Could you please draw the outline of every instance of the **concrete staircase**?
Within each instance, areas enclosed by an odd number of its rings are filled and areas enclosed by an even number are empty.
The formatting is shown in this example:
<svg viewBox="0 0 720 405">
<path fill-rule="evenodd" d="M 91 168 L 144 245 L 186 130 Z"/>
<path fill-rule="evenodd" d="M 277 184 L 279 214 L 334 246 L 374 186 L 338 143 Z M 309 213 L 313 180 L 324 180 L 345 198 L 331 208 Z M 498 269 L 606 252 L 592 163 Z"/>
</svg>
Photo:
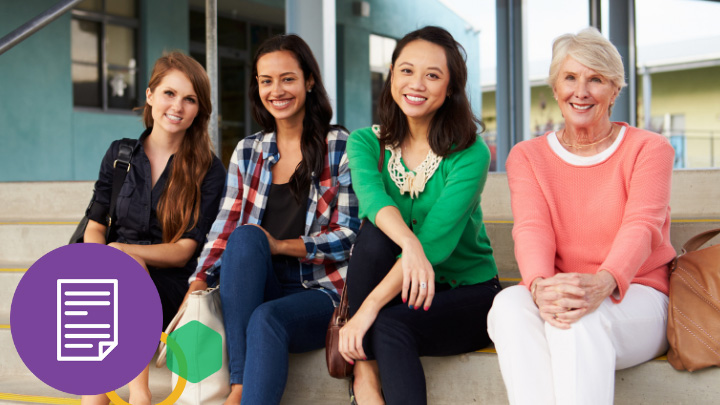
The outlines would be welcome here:
<svg viewBox="0 0 720 405">
<path fill-rule="evenodd" d="M 27 268 L 42 255 L 67 243 L 92 194 L 92 182 L 55 182 L 51 183 L 0 183 L 0 404 L 42 403 L 55 404 L 79 403 L 78 397 L 52 389 L 33 376 L 20 359 L 15 349 L 10 332 L 10 306 L 15 289 Z M 616 404 L 720 404 L 720 369 L 714 368 L 692 373 L 675 371 L 662 357 L 639 366 L 616 372 Z M 503 404 L 508 402 L 493 349 L 487 349 L 479 352 L 445 358 L 423 358 L 427 379 L 430 404 Z M 686 170 L 674 172 L 671 207 L 673 220 L 671 236 L 673 244 L 678 250 L 687 239 L 700 231 L 720 226 L 720 170 Z M 331 379 L 326 373 L 324 351 L 292 356 L 289 380 L 282 404 L 348 404 L 347 381 Z M 505 174 L 491 174 L 483 194 L 482 206 L 503 285 L 517 284 L 520 277 L 514 257 L 511 233 L 512 219 L 508 186 Z M 151 387 L 156 402 L 166 397 L 172 390 L 169 370 L 151 368 Z M 118 391 L 127 401 L 127 387 Z"/>
</svg>

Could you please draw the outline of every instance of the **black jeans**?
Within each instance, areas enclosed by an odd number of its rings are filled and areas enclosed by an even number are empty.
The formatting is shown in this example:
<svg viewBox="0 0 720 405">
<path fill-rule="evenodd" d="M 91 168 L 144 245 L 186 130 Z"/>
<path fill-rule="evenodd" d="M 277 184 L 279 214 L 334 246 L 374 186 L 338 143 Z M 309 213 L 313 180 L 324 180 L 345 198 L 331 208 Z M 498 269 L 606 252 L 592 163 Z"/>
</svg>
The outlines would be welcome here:
<svg viewBox="0 0 720 405">
<path fill-rule="evenodd" d="M 452 289 L 449 285 L 436 283 L 436 293 L 430 309 L 424 312 L 423 308 L 412 310 L 402 303 L 399 295 L 392 299 L 379 313 L 375 322 L 364 337 L 363 348 L 367 356 L 378 361 L 383 390 L 387 404 L 427 404 L 425 376 L 419 356 L 447 356 L 475 351 L 488 345 L 490 341 L 487 331 L 487 315 L 495 296 L 501 289 L 499 281 L 495 278 L 486 282 Z M 364 300 L 395 264 L 397 256 L 402 250 L 380 230 L 366 221 L 357 237 L 350 260 L 347 279 L 348 297 L 351 317 L 356 312 Z"/>
</svg>

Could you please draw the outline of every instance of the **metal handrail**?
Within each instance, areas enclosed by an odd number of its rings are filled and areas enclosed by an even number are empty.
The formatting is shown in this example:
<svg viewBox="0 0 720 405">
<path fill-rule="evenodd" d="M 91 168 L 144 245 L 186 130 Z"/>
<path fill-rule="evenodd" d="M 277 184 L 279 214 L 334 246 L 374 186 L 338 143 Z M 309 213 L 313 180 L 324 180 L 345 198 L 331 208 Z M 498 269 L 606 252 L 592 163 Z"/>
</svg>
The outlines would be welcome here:
<svg viewBox="0 0 720 405">
<path fill-rule="evenodd" d="M 35 17 L 0 39 L 0 55 L 13 47 L 25 39 L 50 23 L 71 9 L 83 0 L 62 0 L 44 12 Z"/>
</svg>

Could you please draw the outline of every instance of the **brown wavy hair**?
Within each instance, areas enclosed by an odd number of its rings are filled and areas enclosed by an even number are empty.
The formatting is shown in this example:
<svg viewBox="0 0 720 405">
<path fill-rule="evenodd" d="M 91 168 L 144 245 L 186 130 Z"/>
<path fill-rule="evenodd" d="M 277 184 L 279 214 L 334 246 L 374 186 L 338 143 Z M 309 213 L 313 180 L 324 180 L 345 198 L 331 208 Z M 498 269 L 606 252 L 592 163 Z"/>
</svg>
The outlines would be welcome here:
<svg viewBox="0 0 720 405">
<path fill-rule="evenodd" d="M 379 140 L 384 143 L 398 148 L 409 133 L 409 126 L 407 118 L 393 98 L 391 93 L 392 81 L 392 70 L 397 59 L 406 45 L 417 40 L 423 40 L 438 45 L 444 49 L 449 73 L 448 96 L 432 118 L 428 138 L 429 144 L 434 153 L 440 156 L 446 156 L 451 153 L 461 151 L 473 145 L 477 139 L 478 126 L 484 131 L 484 125 L 473 113 L 465 89 L 468 75 L 464 48 L 452 36 L 449 32 L 440 27 L 426 26 L 404 36 L 397 44 L 392 56 L 391 71 L 384 84 L 378 104 L 378 114 L 381 126 Z"/>
<path fill-rule="evenodd" d="M 191 57 L 179 52 L 170 52 L 159 58 L 155 63 L 148 86 L 152 93 L 167 74 L 174 70 L 182 73 L 191 81 L 198 100 L 198 112 L 191 125 L 186 131 L 181 143 L 172 161 L 172 170 L 157 207 L 158 218 L 163 234 L 163 243 L 175 243 L 184 233 L 198 225 L 201 195 L 201 185 L 213 161 L 213 151 L 208 131 L 208 124 L 212 108 L 210 96 L 211 92 L 209 79 L 203 67 Z M 153 127 L 152 107 L 146 103 L 143 109 L 143 123 L 148 128 Z"/>
</svg>

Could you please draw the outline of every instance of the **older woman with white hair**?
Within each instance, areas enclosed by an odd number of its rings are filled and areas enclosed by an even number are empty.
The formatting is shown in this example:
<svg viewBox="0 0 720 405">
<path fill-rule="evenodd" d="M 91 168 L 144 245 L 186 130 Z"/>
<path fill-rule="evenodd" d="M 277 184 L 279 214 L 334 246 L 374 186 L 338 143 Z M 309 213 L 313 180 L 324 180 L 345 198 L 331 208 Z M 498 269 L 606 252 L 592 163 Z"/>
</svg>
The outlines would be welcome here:
<svg viewBox="0 0 720 405">
<path fill-rule="evenodd" d="M 555 39 L 549 82 L 564 118 L 564 128 L 518 144 L 511 152 L 507 162 L 514 226 L 515 253 L 522 277 L 522 285 L 507 288 L 497 296 L 488 317 L 488 329 L 497 351 L 501 370 L 511 404 L 612 404 L 614 396 L 614 372 L 650 360 L 668 349 L 665 334 L 667 317 L 668 263 L 676 255 L 669 238 L 670 216 L 669 202 L 674 150 L 664 137 L 623 123 L 610 121 L 611 108 L 625 83 L 622 60 L 615 47 L 595 29 L 589 27 L 576 35 L 568 34 Z"/>
</svg>

